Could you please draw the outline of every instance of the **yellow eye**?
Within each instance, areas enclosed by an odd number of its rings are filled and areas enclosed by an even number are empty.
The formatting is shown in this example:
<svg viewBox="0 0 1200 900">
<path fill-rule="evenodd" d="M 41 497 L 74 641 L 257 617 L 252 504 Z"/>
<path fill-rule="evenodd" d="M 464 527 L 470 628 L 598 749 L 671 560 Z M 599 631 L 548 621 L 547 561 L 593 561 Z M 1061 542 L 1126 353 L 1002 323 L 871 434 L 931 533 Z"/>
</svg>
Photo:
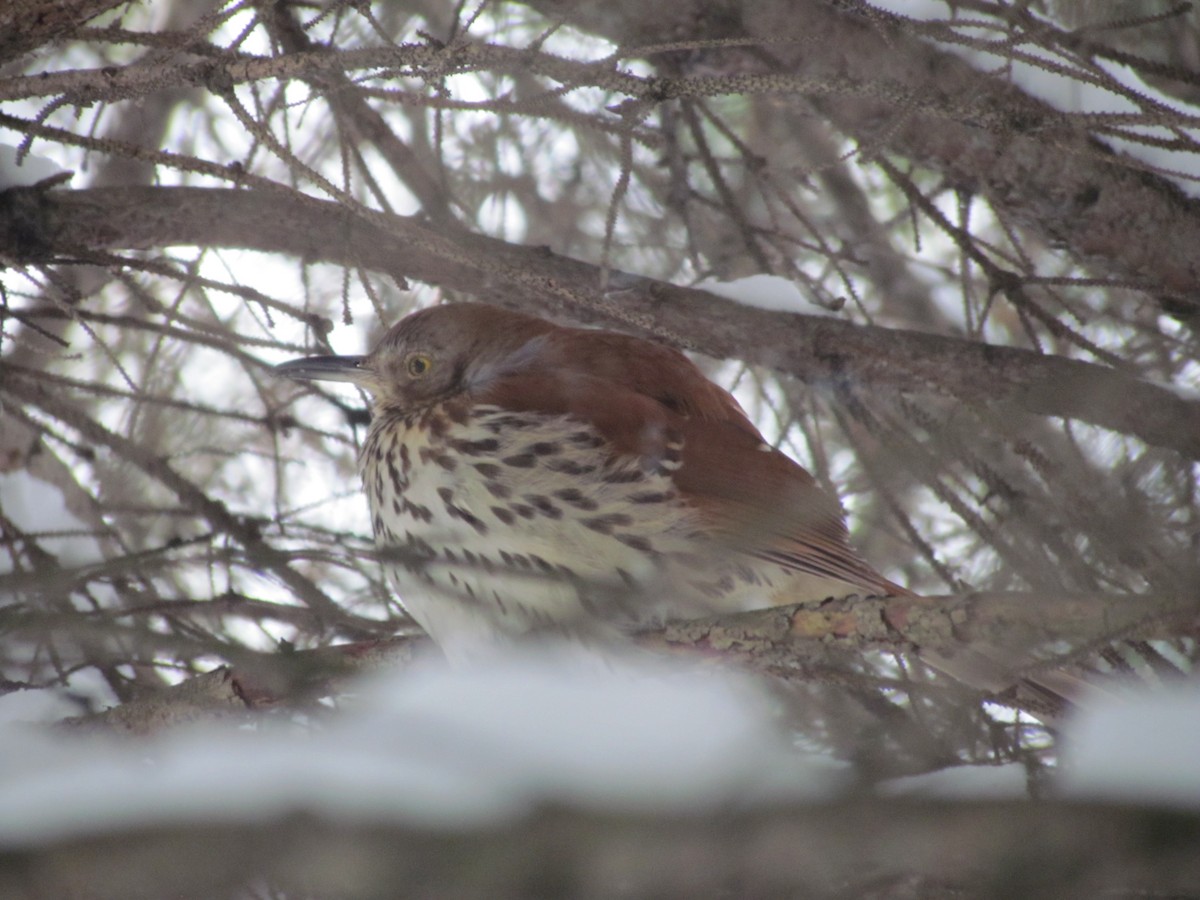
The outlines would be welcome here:
<svg viewBox="0 0 1200 900">
<path fill-rule="evenodd" d="M 412 378 L 420 378 L 427 374 L 432 369 L 433 361 L 428 355 L 421 353 L 410 353 L 405 362 L 406 371 Z"/>
</svg>

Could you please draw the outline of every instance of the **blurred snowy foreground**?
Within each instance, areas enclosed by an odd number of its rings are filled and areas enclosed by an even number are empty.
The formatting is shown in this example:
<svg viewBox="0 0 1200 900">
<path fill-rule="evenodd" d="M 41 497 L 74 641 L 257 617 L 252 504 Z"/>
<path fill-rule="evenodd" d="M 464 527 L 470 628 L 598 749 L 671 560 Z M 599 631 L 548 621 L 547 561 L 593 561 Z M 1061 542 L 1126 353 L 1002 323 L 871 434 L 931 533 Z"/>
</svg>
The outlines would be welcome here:
<svg viewBox="0 0 1200 900">
<path fill-rule="evenodd" d="M 612 667 L 546 652 L 532 657 L 498 659 L 473 669 L 451 669 L 435 661 L 364 684 L 345 710 L 320 723 L 260 722 L 253 728 L 193 727 L 165 735 L 150 745 L 54 737 L 24 729 L 7 729 L 0 753 L 0 839 L 9 845 L 98 830 L 171 820 L 261 819 L 295 810 L 441 828 L 481 827 L 521 815 L 541 803 L 579 804 L 614 810 L 691 812 L 736 800 L 828 795 L 835 764 L 791 755 L 772 726 L 763 696 L 750 681 L 641 662 Z"/>
<path fill-rule="evenodd" d="M 430 661 L 371 681 L 337 710 L 179 729 L 150 739 L 100 738 L 11 720 L 30 708 L 0 701 L 0 896 L 215 896 L 257 877 L 290 881 L 312 895 L 375 896 L 380 880 L 410 879 L 466 897 L 532 891 L 547 877 L 571 894 L 645 896 L 670 888 L 699 896 L 714 878 L 735 879 L 748 896 L 785 888 L 821 893 L 858 875 L 908 871 L 941 878 L 979 878 L 991 872 L 981 846 L 1005 854 L 1007 867 L 1023 846 L 1044 860 L 1038 827 L 1062 841 L 1049 820 L 1076 824 L 1078 842 L 1068 834 L 1065 864 L 1078 868 L 1078 855 L 1096 851 L 1095 823 L 1106 827 L 1102 866 L 1123 859 L 1119 829 L 1166 821 L 1196 838 L 1182 864 L 1154 865 L 1178 889 L 1200 875 L 1200 688 L 1144 696 L 1095 708 L 1068 725 L 1062 761 L 1046 801 L 1026 800 L 1024 772 L 1017 767 L 952 768 L 867 789 L 849 764 L 795 750 L 777 723 L 778 710 L 763 685 L 734 675 L 644 660 L 603 666 L 548 651 L 456 671 Z M 1146 850 L 1135 832 L 1127 851 Z"/>
</svg>

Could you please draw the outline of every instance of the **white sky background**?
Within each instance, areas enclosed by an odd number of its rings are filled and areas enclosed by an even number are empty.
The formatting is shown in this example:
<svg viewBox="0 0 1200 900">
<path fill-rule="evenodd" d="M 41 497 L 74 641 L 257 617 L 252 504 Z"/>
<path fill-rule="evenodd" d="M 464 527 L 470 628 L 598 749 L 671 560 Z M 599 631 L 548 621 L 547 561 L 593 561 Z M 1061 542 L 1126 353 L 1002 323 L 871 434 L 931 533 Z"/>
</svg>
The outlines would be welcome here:
<svg viewBox="0 0 1200 900">
<path fill-rule="evenodd" d="M 311 730 L 282 727 L 240 733 L 216 726 L 162 739 L 152 774 L 145 758 L 107 747 L 42 740 L 17 727 L 0 727 L 0 840 L 13 842 L 170 816 L 259 815 L 297 806 L 338 815 L 412 817 L 413 821 L 465 823 L 518 813 L 547 799 L 602 805 L 717 803 L 732 797 L 761 797 L 785 775 L 800 797 L 821 798 L 839 786 L 836 763 L 819 759 L 785 759 L 769 720 L 769 704 L 744 684 L 706 678 L 686 685 L 672 672 L 656 673 L 634 690 L 629 679 L 580 673 L 574 691 L 562 692 L 561 669 L 510 660 L 485 673 L 452 673 L 431 669 L 376 686 L 352 712 Z M 1068 728 L 1061 786 L 1079 796 L 1150 800 L 1200 809 L 1199 767 L 1188 763 L 1200 758 L 1200 695 L 1184 692 L 1161 701 L 1127 702 L 1097 709 Z M 341 295 L 340 274 L 329 267 L 312 267 L 307 288 L 294 261 L 227 250 L 206 253 L 200 274 L 285 298 Z M 296 507 L 320 503 L 320 515 L 329 525 L 369 534 L 365 503 L 345 467 L 293 442 L 289 449 L 305 473 L 290 495 Z M 65 509 L 56 490 L 19 472 L 0 476 L 0 506 L 22 526 L 56 531 L 83 528 Z M 959 770 L 894 786 L 895 790 L 973 795 L 1023 792 L 1023 772 Z M 733 285 L 703 283 L 706 289 L 754 306 L 829 315 L 784 279 L 756 276 Z M 1013 69 L 1018 84 L 1064 110 L 1127 109 L 1128 101 L 1057 84 L 1042 71 L 1018 64 Z M 246 387 L 233 366 L 196 357 L 184 371 L 198 401 L 221 405 Z M 356 320 L 347 326 L 336 313 L 330 339 L 338 353 L 364 353 L 378 324 L 362 288 L 352 282 L 349 293 Z M 527 226 L 513 205 L 496 202 L 480 224 L 489 232 L 519 241 Z M 211 292 L 220 312 L 248 335 L 264 328 L 239 297 Z M 72 187 L 88 184 L 82 159 L 57 145 L 37 143 L 34 156 L 77 172 Z M 194 152 L 223 158 L 245 138 L 229 126 L 223 148 L 194 131 Z M 319 401 L 305 401 L 302 410 L 330 431 L 350 433 L 335 411 Z M 921 253 L 932 270 L 956 250 L 927 229 Z M 84 538 L 65 538 L 55 545 L 65 563 L 85 563 L 93 550 Z M 0 720 L 45 715 L 19 695 L 0 700 Z M 301 325 L 278 314 L 269 336 L 302 345 L 307 338 Z M 877 3 L 907 16 L 947 15 L 944 3 Z M 468 76 L 456 77 L 456 97 L 485 100 L 488 94 Z M 238 509 L 262 505 L 240 481 L 225 499 Z M 1141 157 L 1156 164 L 1200 174 L 1196 158 L 1174 154 L 1166 161 Z M 282 603 L 293 602 L 281 587 L 266 581 L 254 586 L 256 596 Z M 282 625 L 270 636 L 245 630 L 236 637 L 258 647 L 289 634 Z M 953 318 L 961 312 L 961 299 L 952 284 L 939 299 Z M 271 463 L 246 457 L 242 473 L 251 484 Z M 624 736 L 621 746 L 595 745 L 604 728 Z M 326 126 L 309 117 L 313 135 L 297 135 L 298 149 Z M 399 212 L 409 212 L 398 183 L 390 185 Z M 962 50 L 973 62 L 988 67 L 1004 63 Z M 244 23 L 234 19 L 216 40 L 229 39 Z M 324 174 L 336 182 L 338 165 L 330 160 Z M 466 132 L 471 118 L 464 113 L 453 120 Z M 553 150 L 539 172 L 554 171 Z M 2 273 L 9 288 L 29 289 Z M 433 300 L 434 291 L 420 287 L 421 300 Z M 15 115 L 35 112 L 12 104 Z M 1137 90 L 1158 96 L 1139 81 Z M 831 293 L 843 293 L 831 277 Z"/>
</svg>

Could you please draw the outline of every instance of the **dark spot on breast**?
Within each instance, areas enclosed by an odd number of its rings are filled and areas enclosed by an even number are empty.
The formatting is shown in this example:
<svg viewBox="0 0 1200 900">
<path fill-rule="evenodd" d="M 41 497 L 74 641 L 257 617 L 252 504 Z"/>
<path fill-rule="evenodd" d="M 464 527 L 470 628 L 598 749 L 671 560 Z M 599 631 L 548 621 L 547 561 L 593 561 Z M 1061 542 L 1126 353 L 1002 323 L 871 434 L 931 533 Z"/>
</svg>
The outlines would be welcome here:
<svg viewBox="0 0 1200 900">
<path fill-rule="evenodd" d="M 588 431 L 580 431 L 572 434 L 568 439 L 571 443 L 584 448 L 599 448 L 605 443 L 604 439 L 594 432 Z"/>
<path fill-rule="evenodd" d="M 484 424 L 490 430 L 497 432 L 509 428 L 519 429 L 531 427 L 539 424 L 539 417 L 515 415 L 510 413 L 490 416 Z"/>
<path fill-rule="evenodd" d="M 515 516 L 512 511 L 504 507 L 497 506 L 493 506 L 490 511 L 498 520 L 507 525 L 512 525 L 515 521 Z"/>
<path fill-rule="evenodd" d="M 478 473 L 486 478 L 495 478 L 499 476 L 501 472 L 500 466 L 494 463 L 477 463 L 472 466 Z"/>
<path fill-rule="evenodd" d="M 555 458 L 546 461 L 544 464 L 550 471 L 576 476 L 590 474 L 596 470 L 596 466 L 592 465 L 584 465 L 576 462 L 568 458 Z"/>
<path fill-rule="evenodd" d="M 561 449 L 557 443 L 549 442 L 538 442 L 529 446 L 526 450 L 540 456 L 554 455 L 559 453 Z"/>
<path fill-rule="evenodd" d="M 556 520 L 562 518 L 562 511 L 544 496 L 538 495 L 525 495 L 523 498 L 535 508 L 544 516 Z"/>
<path fill-rule="evenodd" d="M 550 563 L 541 557 L 536 555 L 531 554 L 529 557 L 533 564 L 539 569 L 548 574 L 555 574 L 555 567 Z"/>
<path fill-rule="evenodd" d="M 627 484 L 637 482 L 644 479 L 644 473 L 637 469 L 611 469 L 602 474 L 602 479 L 605 483 L 614 484 Z"/>
<path fill-rule="evenodd" d="M 499 448 L 499 441 L 494 438 L 488 438 L 472 441 L 454 439 L 447 442 L 453 450 L 468 456 L 481 456 L 496 452 Z"/>
<path fill-rule="evenodd" d="M 467 424 L 470 414 L 469 410 L 466 404 L 462 403 L 446 403 L 442 408 L 447 418 L 452 422 L 459 425 L 463 425 Z M 456 383 L 458 383 L 458 376 L 456 376 Z"/>
<path fill-rule="evenodd" d="M 389 475 L 394 489 L 396 493 L 402 493 L 404 488 L 404 484 L 399 471 L 396 466 L 394 457 L 389 456 L 387 459 L 387 466 Z"/>
<path fill-rule="evenodd" d="M 535 517 L 536 511 L 533 507 L 525 504 L 518 503 L 511 506 L 512 510 L 519 516 L 526 519 L 531 519 Z"/>
<path fill-rule="evenodd" d="M 474 529 L 478 535 L 482 535 L 486 534 L 488 530 L 487 525 L 468 511 L 458 507 L 448 507 L 447 511 L 451 517 L 459 518 Z"/>
<path fill-rule="evenodd" d="M 432 512 L 429 507 L 420 504 L 404 501 L 402 505 L 403 511 L 414 518 L 427 523 L 431 522 L 432 518 Z"/>
<path fill-rule="evenodd" d="M 566 488 L 555 492 L 554 496 L 576 508 L 585 511 L 591 511 L 597 509 L 598 505 L 596 501 L 583 495 L 581 491 L 575 488 Z"/>
<path fill-rule="evenodd" d="M 406 530 L 404 542 L 411 558 L 409 567 L 422 567 L 427 561 L 436 557 L 436 553 L 429 543 Z"/>
<path fill-rule="evenodd" d="M 636 535 L 620 534 L 615 536 L 617 540 L 633 549 L 649 554 L 654 552 L 651 544 L 646 538 Z"/>
<path fill-rule="evenodd" d="M 536 457 L 531 453 L 521 453 L 503 458 L 502 461 L 507 466 L 519 468 L 532 468 L 536 463 Z"/>
<path fill-rule="evenodd" d="M 628 501 L 635 504 L 654 504 L 667 502 L 674 499 L 676 495 L 674 492 L 642 491 L 631 494 L 627 497 Z"/>
<path fill-rule="evenodd" d="M 495 497 L 499 499 L 507 499 L 511 494 L 511 489 L 505 485 L 495 481 L 489 481 L 485 483 L 486 489 Z"/>
<path fill-rule="evenodd" d="M 609 534 L 614 527 L 630 525 L 632 521 L 631 517 L 622 513 L 613 513 L 581 520 L 582 524 L 589 529 L 604 534 Z"/>
<path fill-rule="evenodd" d="M 447 515 L 451 518 L 461 520 L 472 527 L 480 535 L 486 534 L 488 529 L 484 523 L 468 510 L 458 505 L 453 502 L 453 491 L 447 487 L 440 487 L 437 492 L 444 504 Z"/>
<path fill-rule="evenodd" d="M 445 437 L 449 424 L 448 420 L 444 415 L 441 407 L 436 407 L 429 410 L 427 414 L 422 418 L 422 423 L 433 438 L 438 439 Z"/>
</svg>

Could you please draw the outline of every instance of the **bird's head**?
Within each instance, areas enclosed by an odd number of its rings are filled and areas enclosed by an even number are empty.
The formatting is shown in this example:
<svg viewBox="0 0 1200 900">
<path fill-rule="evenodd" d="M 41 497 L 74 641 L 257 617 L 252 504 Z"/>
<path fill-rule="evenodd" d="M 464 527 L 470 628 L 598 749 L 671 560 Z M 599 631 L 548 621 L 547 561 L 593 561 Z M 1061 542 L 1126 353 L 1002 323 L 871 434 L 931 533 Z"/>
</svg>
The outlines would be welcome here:
<svg viewBox="0 0 1200 900">
<path fill-rule="evenodd" d="M 479 303 L 459 303 L 428 308 L 411 314 L 392 327 L 370 354 L 363 356 L 316 356 L 289 361 L 275 367 L 276 373 L 298 380 L 320 380 L 352 382 L 371 393 L 375 409 L 390 408 L 407 412 L 421 409 L 482 386 L 498 376 L 528 364 L 536 354 L 540 337 L 557 326 L 534 317 Z"/>
</svg>

